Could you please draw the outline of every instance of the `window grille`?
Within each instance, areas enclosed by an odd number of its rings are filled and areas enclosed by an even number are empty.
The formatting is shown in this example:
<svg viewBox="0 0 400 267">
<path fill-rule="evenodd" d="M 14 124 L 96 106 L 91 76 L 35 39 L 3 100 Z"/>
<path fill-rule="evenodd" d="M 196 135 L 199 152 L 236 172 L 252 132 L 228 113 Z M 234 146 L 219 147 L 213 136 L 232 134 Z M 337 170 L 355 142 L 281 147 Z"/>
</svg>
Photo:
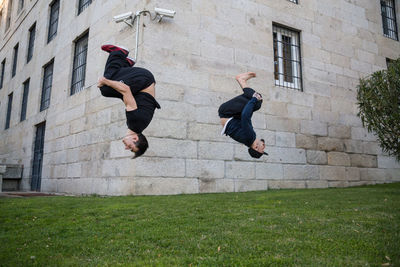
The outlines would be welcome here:
<svg viewBox="0 0 400 267">
<path fill-rule="evenodd" d="M 398 40 L 398 35 L 396 18 L 395 5 L 394 0 L 381 0 L 381 10 L 383 27 L 383 31 L 385 36 L 395 40 Z"/>
<path fill-rule="evenodd" d="M 48 43 L 56 36 L 57 32 L 58 23 L 59 13 L 60 0 L 56 0 L 51 4 L 50 17 L 49 23 L 48 38 Z"/>
<path fill-rule="evenodd" d="M 88 41 L 88 33 L 86 33 L 86 34 L 77 40 L 75 44 L 74 60 L 73 65 L 73 70 L 71 86 L 71 95 L 72 95 L 84 89 L 85 80 L 86 64 L 87 59 Z"/>
<path fill-rule="evenodd" d="M 54 63 L 52 62 L 51 62 L 44 67 L 44 71 L 43 82 L 41 100 L 41 104 L 40 111 L 42 111 L 48 108 L 50 104 L 50 100 L 52 84 L 53 72 L 53 67 Z"/>
<path fill-rule="evenodd" d="M 289 1 L 294 3 L 297 4 L 298 4 L 298 0 L 289 0 Z"/>
<path fill-rule="evenodd" d="M 12 107 L 13 93 L 11 93 L 10 95 L 9 93 L 8 100 L 8 105 L 6 119 L 5 129 L 8 129 L 10 126 L 11 113 Z"/>
<path fill-rule="evenodd" d="M 30 80 L 28 78 L 28 80 L 24 82 L 23 87 L 23 96 L 21 108 L 21 114 L 20 121 L 24 121 L 26 118 L 26 112 L 28 100 L 29 88 L 29 84 Z"/>
<path fill-rule="evenodd" d="M 34 45 L 36 30 L 36 23 L 30 28 L 29 33 L 29 41 L 28 45 L 27 60 L 27 64 L 30 61 L 33 55 Z"/>
<path fill-rule="evenodd" d="M 5 70 L 6 59 L 4 59 L 1 64 L 1 70 L 0 85 L 0 90 L 3 86 L 3 82 L 4 78 Z"/>
<path fill-rule="evenodd" d="M 14 77 L 16 73 L 17 64 L 18 56 L 18 52 L 19 44 L 17 44 L 14 48 L 13 58 L 12 73 L 12 77 Z"/>
<path fill-rule="evenodd" d="M 78 15 L 92 3 L 92 0 L 79 0 L 78 13 Z"/>
<path fill-rule="evenodd" d="M 273 30 L 274 64 L 274 69 L 275 85 L 299 90 L 302 90 L 302 80 L 301 59 L 299 38 L 300 36 L 299 32 L 277 25 L 273 25 Z"/>
</svg>

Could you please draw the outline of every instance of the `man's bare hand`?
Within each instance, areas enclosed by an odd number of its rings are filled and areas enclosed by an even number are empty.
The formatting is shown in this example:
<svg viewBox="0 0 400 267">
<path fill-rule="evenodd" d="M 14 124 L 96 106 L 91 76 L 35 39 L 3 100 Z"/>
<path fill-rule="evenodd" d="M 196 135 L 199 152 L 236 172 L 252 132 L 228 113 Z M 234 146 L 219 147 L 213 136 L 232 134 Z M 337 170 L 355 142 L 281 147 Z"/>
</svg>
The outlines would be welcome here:
<svg viewBox="0 0 400 267">
<path fill-rule="evenodd" d="M 99 88 L 105 85 L 106 85 L 106 83 L 107 79 L 104 77 L 100 77 L 98 80 L 97 88 L 98 87 Z"/>
<path fill-rule="evenodd" d="M 254 97 L 259 101 L 263 100 L 262 99 L 262 98 L 261 94 L 260 94 L 256 92 L 253 94 L 253 98 Z"/>
</svg>

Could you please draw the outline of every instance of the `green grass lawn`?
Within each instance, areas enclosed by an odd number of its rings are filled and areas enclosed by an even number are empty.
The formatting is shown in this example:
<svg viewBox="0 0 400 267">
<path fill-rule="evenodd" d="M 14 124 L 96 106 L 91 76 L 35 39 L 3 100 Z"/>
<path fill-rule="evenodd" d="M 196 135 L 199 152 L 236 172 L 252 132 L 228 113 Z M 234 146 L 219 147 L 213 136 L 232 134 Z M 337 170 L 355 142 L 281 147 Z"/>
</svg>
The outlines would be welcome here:
<svg viewBox="0 0 400 267">
<path fill-rule="evenodd" d="M 276 190 L 242 193 L 208 194 L 170 196 L 120 197 L 60 197 L 0 198 L 0 266 L 24 266 L 28 265 L 49 266 L 63 265 L 72 266 L 114 266 L 118 265 L 151 266 L 340 266 L 400 266 L 400 183 L 341 189 Z"/>
</svg>

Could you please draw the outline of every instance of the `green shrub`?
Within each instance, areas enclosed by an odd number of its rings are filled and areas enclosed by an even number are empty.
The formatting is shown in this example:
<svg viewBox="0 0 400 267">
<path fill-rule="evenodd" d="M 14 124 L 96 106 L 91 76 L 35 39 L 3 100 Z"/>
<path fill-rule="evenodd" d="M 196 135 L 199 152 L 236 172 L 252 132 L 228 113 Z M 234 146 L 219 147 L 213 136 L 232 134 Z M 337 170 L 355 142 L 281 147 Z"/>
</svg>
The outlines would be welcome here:
<svg viewBox="0 0 400 267">
<path fill-rule="evenodd" d="M 359 109 L 358 115 L 361 119 L 364 126 L 366 126 L 369 132 L 374 132 L 378 138 L 383 151 L 388 153 L 390 155 L 394 155 L 400 162 L 400 58 L 391 62 L 387 70 L 377 71 L 370 76 L 364 79 L 360 79 L 360 83 L 358 86 L 358 92 L 357 97 Z"/>
</svg>

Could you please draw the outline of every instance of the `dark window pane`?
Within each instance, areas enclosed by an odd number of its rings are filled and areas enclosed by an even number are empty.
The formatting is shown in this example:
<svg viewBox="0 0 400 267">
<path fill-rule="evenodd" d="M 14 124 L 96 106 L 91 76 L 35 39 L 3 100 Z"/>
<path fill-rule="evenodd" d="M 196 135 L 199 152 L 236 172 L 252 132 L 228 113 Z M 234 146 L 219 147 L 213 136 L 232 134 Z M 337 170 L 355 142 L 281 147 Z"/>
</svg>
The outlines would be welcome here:
<svg viewBox="0 0 400 267">
<path fill-rule="evenodd" d="M 383 31 L 385 36 L 395 40 L 398 40 L 398 34 L 395 8 L 395 4 L 394 0 L 381 0 L 381 11 L 382 19 Z"/>
<path fill-rule="evenodd" d="M 36 22 L 31 28 L 29 31 L 29 39 L 28 48 L 27 57 L 27 61 L 28 63 L 31 59 L 33 55 L 34 45 L 36 29 Z"/>
<path fill-rule="evenodd" d="M 14 47 L 13 58 L 12 74 L 12 77 L 14 77 L 16 73 L 17 66 L 18 54 L 18 50 L 19 44 L 18 44 Z"/>
<path fill-rule="evenodd" d="M 8 129 L 10 125 L 10 123 L 12 107 L 13 93 L 11 93 L 8 97 L 8 105 L 6 119 L 5 129 Z"/>
<path fill-rule="evenodd" d="M 52 86 L 53 68 L 53 62 L 51 62 L 51 63 L 46 66 L 45 65 L 44 72 L 43 82 L 42 91 L 41 104 L 40 111 L 42 111 L 48 108 L 50 103 L 51 90 Z"/>
<path fill-rule="evenodd" d="M 71 86 L 71 95 L 82 90 L 84 87 L 85 80 L 86 62 L 87 58 L 88 40 L 88 33 L 82 37 L 78 40 L 76 41 L 75 46 L 73 69 L 73 70 Z"/>
<path fill-rule="evenodd" d="M 60 2 L 61 1 L 57 0 L 52 3 L 50 13 L 49 27 L 48 36 L 48 42 L 50 42 L 55 37 L 57 33 L 58 22 L 59 14 L 59 10 Z"/>
<path fill-rule="evenodd" d="M 1 64 L 1 70 L 0 85 L 0 90 L 3 86 L 3 82 L 4 78 L 5 70 L 6 59 L 4 59 Z"/>
<path fill-rule="evenodd" d="M 92 3 L 92 0 L 79 0 L 78 15 Z"/>
<path fill-rule="evenodd" d="M 23 85 L 23 97 L 21 109 L 21 114 L 20 121 L 22 121 L 26 119 L 26 112 L 28 100 L 29 88 L 29 80 L 27 80 Z"/>
</svg>

